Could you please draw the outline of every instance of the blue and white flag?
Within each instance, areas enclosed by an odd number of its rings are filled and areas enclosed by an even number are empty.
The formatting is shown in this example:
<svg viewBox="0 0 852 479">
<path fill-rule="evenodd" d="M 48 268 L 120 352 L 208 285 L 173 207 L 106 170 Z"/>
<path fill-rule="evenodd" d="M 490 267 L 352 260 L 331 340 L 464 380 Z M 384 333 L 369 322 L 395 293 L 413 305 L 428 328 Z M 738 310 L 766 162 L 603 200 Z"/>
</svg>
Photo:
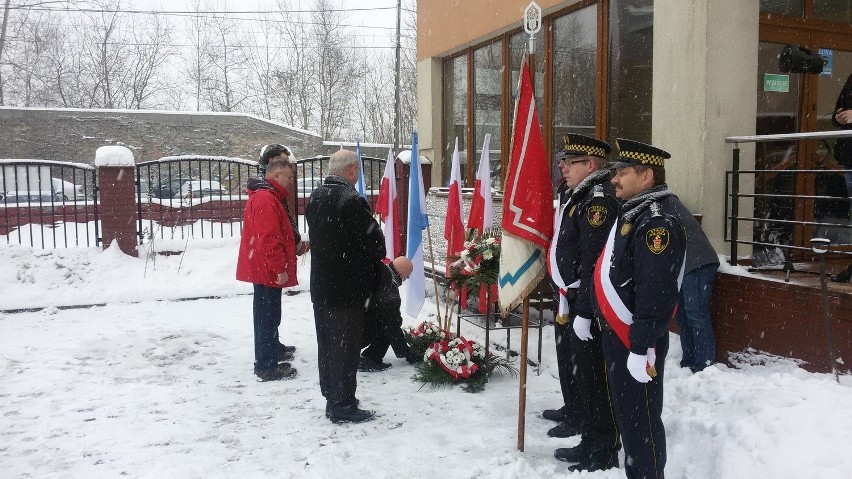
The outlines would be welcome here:
<svg viewBox="0 0 852 479">
<path fill-rule="evenodd" d="M 423 254 L 423 232 L 428 226 L 428 217 L 426 207 L 425 193 L 419 156 L 417 140 L 417 133 L 413 133 L 411 152 L 409 186 L 407 229 L 407 239 L 406 256 L 413 262 L 413 270 L 409 278 L 403 285 L 406 289 L 405 311 L 407 315 L 416 318 L 421 310 L 425 301 L 425 272 Z"/>
<path fill-rule="evenodd" d="M 365 186 L 362 157 L 361 158 L 360 140 L 356 138 L 356 149 L 358 160 L 359 174 L 358 179 L 356 185 L 356 189 L 361 196 L 369 200 L 366 193 Z"/>
</svg>

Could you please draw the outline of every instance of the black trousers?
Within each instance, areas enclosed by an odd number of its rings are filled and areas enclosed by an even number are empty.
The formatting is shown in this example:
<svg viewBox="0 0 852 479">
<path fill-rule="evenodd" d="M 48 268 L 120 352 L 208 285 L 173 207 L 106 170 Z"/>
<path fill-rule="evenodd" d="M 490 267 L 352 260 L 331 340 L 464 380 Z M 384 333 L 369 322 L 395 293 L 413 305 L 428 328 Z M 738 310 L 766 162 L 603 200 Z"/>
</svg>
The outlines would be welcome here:
<svg viewBox="0 0 852 479">
<path fill-rule="evenodd" d="M 561 391 L 563 396 L 564 406 L 564 410 L 569 417 L 576 418 L 577 423 L 581 420 L 582 408 L 579 395 L 575 364 L 576 358 L 572 346 L 573 329 L 570 322 L 564 324 L 554 323 L 554 333 L 556 345 L 556 351 L 558 371 Z"/>
<path fill-rule="evenodd" d="M 612 331 L 604 331 L 602 340 L 604 356 L 607 364 L 609 384 L 624 448 L 626 474 L 628 479 L 663 479 L 666 460 L 666 440 L 664 426 L 662 421 L 664 366 L 669 346 L 669 333 L 664 334 L 656 343 L 656 363 L 657 376 L 647 383 L 640 383 L 631 376 L 626 366 L 629 351 Z"/>
<path fill-rule="evenodd" d="M 401 329 L 402 321 L 401 317 L 397 319 L 374 316 L 368 314 L 365 320 L 364 332 L 362 345 L 365 349 L 360 354 L 381 363 L 389 348 L 393 348 L 394 353 L 397 358 L 405 358 L 408 353 L 408 346 L 404 335 Z"/>
<path fill-rule="evenodd" d="M 331 408 L 341 408 L 356 405 L 355 395 L 357 384 L 356 378 L 363 332 L 365 311 L 363 307 L 333 307 L 313 304 L 318 348 L 318 366 L 321 391 Z"/>
<path fill-rule="evenodd" d="M 594 319 L 590 329 L 592 339 L 585 341 L 580 340 L 575 333 L 571 335 L 571 347 L 575 354 L 576 374 L 579 395 L 582 406 L 582 443 L 591 452 L 603 452 L 617 453 L 621 446 L 614 407 L 611 401 L 609 387 L 607 380 L 607 368 L 602 347 L 602 333 Z"/>
</svg>

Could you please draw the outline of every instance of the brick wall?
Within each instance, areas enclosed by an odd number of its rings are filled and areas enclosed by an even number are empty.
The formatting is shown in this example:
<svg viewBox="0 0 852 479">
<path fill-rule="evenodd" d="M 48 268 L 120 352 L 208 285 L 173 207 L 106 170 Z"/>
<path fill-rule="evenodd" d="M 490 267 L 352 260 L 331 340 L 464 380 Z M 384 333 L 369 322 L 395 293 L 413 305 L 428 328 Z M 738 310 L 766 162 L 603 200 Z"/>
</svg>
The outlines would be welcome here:
<svg viewBox="0 0 852 479">
<path fill-rule="evenodd" d="M 809 371 L 830 372 L 826 333 L 822 313 L 821 290 L 816 288 L 743 276 L 720 273 L 716 277 L 711 305 L 717 345 L 717 360 L 726 361 L 728 352 L 739 352 L 749 347 L 780 356 L 797 358 L 808 362 L 803 367 Z M 850 372 L 852 363 L 852 295 L 839 291 L 829 291 L 828 299 L 835 346 L 838 357 L 843 358 L 845 365 L 839 365 L 841 371 Z"/>
<path fill-rule="evenodd" d="M 228 156 L 256 160 L 263 145 L 274 142 L 291 146 L 299 157 L 313 156 L 322 150 L 322 141 L 318 135 L 249 115 L 232 113 L 170 112 L 114 110 L 52 109 L 0 107 L 0 129 L 2 136 L 0 143 L 0 158 L 35 158 L 93 164 L 96 148 L 107 145 L 118 145 L 127 147 L 132 151 L 137 163 L 154 160 L 167 156 L 188 155 Z"/>
</svg>

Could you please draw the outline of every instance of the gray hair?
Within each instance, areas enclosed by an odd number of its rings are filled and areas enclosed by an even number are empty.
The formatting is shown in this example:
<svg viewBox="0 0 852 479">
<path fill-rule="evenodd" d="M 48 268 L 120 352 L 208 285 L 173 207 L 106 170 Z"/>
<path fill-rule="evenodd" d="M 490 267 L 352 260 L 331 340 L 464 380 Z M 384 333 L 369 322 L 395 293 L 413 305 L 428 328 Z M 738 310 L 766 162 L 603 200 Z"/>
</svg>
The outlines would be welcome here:
<svg viewBox="0 0 852 479">
<path fill-rule="evenodd" d="M 345 171 L 350 167 L 357 164 L 358 160 L 357 154 L 351 150 L 341 149 L 330 156 L 329 165 L 329 173 L 333 175 L 342 176 Z"/>
</svg>

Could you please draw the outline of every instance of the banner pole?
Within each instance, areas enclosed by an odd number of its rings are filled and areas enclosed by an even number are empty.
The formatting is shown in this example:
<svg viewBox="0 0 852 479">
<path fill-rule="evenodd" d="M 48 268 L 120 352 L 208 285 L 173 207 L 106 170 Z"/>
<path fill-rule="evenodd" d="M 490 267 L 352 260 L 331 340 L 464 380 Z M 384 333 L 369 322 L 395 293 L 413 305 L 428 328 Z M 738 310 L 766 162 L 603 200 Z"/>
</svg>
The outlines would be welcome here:
<svg viewBox="0 0 852 479">
<path fill-rule="evenodd" d="M 524 453 L 525 421 L 527 369 L 527 355 L 529 307 L 529 296 L 523 299 L 522 314 L 522 325 L 521 344 L 520 361 L 519 402 L 518 425 L 518 450 Z"/>
<path fill-rule="evenodd" d="M 438 324 L 443 326 L 443 323 L 440 308 L 440 300 L 438 292 L 438 286 L 436 278 L 435 267 L 435 258 L 433 250 L 433 244 L 431 232 L 431 224 L 427 224 L 427 232 L 430 254 L 432 266 L 431 268 L 432 272 L 432 277 L 435 295 L 436 311 L 438 319 Z"/>
</svg>

